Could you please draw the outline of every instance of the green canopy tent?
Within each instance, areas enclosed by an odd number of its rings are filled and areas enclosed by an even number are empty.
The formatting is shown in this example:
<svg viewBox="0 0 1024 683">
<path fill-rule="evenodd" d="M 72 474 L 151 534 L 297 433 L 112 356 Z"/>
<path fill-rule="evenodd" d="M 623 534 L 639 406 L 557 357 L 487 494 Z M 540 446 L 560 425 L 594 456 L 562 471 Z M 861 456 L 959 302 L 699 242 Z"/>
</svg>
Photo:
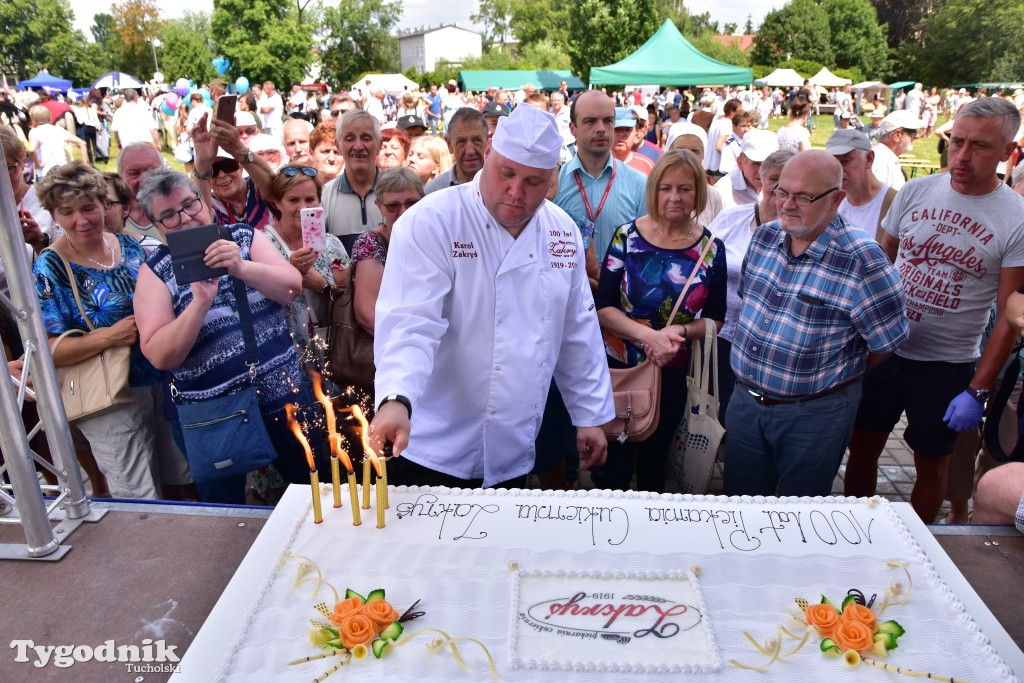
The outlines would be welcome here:
<svg viewBox="0 0 1024 683">
<path fill-rule="evenodd" d="M 619 62 L 603 67 L 595 67 L 590 70 L 590 84 L 597 85 L 657 84 L 666 85 L 749 85 L 753 79 L 753 69 L 734 66 L 709 58 L 694 47 L 683 37 L 671 20 L 666 19 L 660 29 L 643 45 L 632 54 Z"/>
<path fill-rule="evenodd" d="M 459 78 L 464 90 L 477 92 L 486 90 L 491 87 L 509 90 L 517 90 L 528 83 L 532 83 L 538 90 L 549 91 L 558 89 L 561 81 L 566 81 L 568 89 L 577 91 L 585 89 L 585 84 L 568 70 L 461 70 Z"/>
</svg>

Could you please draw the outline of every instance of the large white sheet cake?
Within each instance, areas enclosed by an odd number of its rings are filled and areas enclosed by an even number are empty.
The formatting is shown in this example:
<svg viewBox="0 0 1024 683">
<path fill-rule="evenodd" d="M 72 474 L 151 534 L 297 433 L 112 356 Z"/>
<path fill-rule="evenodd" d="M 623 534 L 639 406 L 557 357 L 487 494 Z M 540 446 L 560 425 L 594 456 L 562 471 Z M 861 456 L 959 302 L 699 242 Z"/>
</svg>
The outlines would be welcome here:
<svg viewBox="0 0 1024 683">
<path fill-rule="evenodd" d="M 386 529 L 375 529 L 373 510 L 354 528 L 348 508 L 332 509 L 328 487 L 323 488 L 324 523 L 313 525 L 308 490 L 292 487 L 257 542 L 256 557 L 249 557 L 185 657 L 174 681 L 311 681 L 340 660 L 339 656 L 290 666 L 288 662 L 318 653 L 309 640 L 310 620 L 324 620 L 312 606 L 334 601 L 329 589 L 308 582 L 294 587 L 302 556 L 312 559 L 335 588 L 363 594 L 380 587 L 400 614 L 418 600 L 423 616 L 406 623 L 404 635 L 379 658 L 354 659 L 330 676 L 328 681 L 491 681 L 484 650 L 465 640 L 458 645 L 467 666 L 460 666 L 447 649 L 431 653 L 426 646 L 438 634 L 417 632 L 429 626 L 453 637 L 470 636 L 486 646 L 503 681 L 608 681 L 894 681 L 910 679 L 865 663 L 849 665 L 818 650 L 821 637 L 813 633 L 802 648 L 759 672 L 738 667 L 737 663 L 759 668 L 770 661 L 744 635 L 761 644 L 781 637 L 785 654 L 798 644 L 780 632 L 780 625 L 799 635 L 802 627 L 792 616 L 795 597 L 817 603 L 823 594 L 838 604 L 852 588 L 880 602 L 894 591 L 907 602 L 889 607 L 883 618 L 897 620 L 906 631 L 884 661 L 892 666 L 973 681 L 1016 681 L 1013 671 L 944 580 L 894 508 L 884 499 L 809 499 L 735 498 L 612 492 L 471 491 L 392 487 Z"/>
</svg>

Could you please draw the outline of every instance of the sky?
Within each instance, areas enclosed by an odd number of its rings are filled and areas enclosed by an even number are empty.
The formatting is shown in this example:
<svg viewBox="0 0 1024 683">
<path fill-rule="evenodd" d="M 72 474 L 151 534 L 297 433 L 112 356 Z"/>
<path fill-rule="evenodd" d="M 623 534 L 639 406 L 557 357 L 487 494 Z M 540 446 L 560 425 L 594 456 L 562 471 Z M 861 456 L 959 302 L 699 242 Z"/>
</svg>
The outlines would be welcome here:
<svg viewBox="0 0 1024 683">
<path fill-rule="evenodd" d="M 468 28 L 473 26 L 469 18 L 478 6 L 478 0 L 450 0 L 440 3 L 435 0 L 403 0 L 403 14 L 397 28 L 405 28 L 446 23 L 457 23 Z M 775 7 L 784 4 L 785 0 L 688 0 L 684 3 L 691 14 L 710 12 L 712 20 L 723 24 L 735 21 L 742 29 L 749 13 L 756 28 L 765 15 Z M 92 35 L 90 29 L 93 23 L 93 16 L 98 13 L 109 13 L 113 2 L 109 0 L 71 0 L 70 4 L 75 14 L 75 26 L 91 39 Z M 187 11 L 201 11 L 212 12 L 214 0 L 155 0 L 164 18 L 175 18 Z"/>
</svg>

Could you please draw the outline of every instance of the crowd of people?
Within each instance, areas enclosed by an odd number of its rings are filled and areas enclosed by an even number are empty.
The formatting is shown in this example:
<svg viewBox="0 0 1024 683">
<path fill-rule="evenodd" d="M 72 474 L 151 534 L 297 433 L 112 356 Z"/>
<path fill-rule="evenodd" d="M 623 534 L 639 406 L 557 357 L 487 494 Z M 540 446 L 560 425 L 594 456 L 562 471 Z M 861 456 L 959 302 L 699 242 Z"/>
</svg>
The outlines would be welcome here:
<svg viewBox="0 0 1024 683">
<path fill-rule="evenodd" d="M 885 115 L 882 103 L 853 102 L 848 87 L 827 94 L 837 113 L 824 149 L 812 149 L 808 121 L 823 100 L 815 89 L 732 88 L 618 92 L 551 90 L 460 92 L 457 83 L 391 94 L 373 86 L 319 98 L 294 84 L 289 95 L 268 82 L 241 94 L 231 115 L 213 115 L 226 90 L 223 81 L 159 105 L 167 138 L 141 95 L 127 88 L 116 100 L 100 91 L 76 101 L 71 119 L 36 102 L 27 112 L 26 126 L 0 126 L 0 133 L 47 331 L 54 338 L 68 330 L 95 331 L 61 342 L 54 364 L 70 364 L 110 346 L 131 346 L 133 404 L 76 423 L 112 496 L 155 499 L 188 485 L 188 459 L 173 401 L 196 402 L 231 393 L 249 381 L 232 280 L 242 280 L 259 335 L 259 405 L 278 456 L 263 483 L 300 482 L 306 462 L 284 416 L 286 403 L 298 405 L 314 459 L 323 467 L 330 452 L 309 376 L 323 370 L 333 291 L 351 286 L 356 322 L 375 342 L 376 382 L 358 389 L 373 420 L 371 444 L 400 456 L 388 470 L 391 483 L 461 486 L 521 486 L 532 472 L 548 487 L 574 487 L 584 467 L 597 487 L 664 491 L 666 458 L 685 407 L 690 344 L 712 326 L 721 336 L 718 372 L 725 428 L 724 485 L 727 495 L 828 495 L 847 450 L 846 494 L 873 495 L 880 451 L 903 412 L 918 474 L 911 500 L 922 520 L 933 522 L 944 498 L 954 502 L 950 521 L 966 521 L 968 498 L 987 520 L 1009 494 L 992 490 L 988 459 L 975 460 L 978 423 L 1024 321 L 1024 165 L 1018 165 L 1022 102 L 1009 97 L 926 94 L 919 83 Z M 648 359 L 662 371 L 659 427 L 643 442 L 609 443 L 601 427 L 614 417 L 609 369 L 634 367 Z M 206 250 L 205 263 L 231 276 L 177 285 L 165 235 L 211 223 L 230 231 Z M 899 158 L 933 130 L 947 143 L 948 171 L 907 181 Z M 246 476 L 201 483 L 203 501 L 238 502 L 246 498 Z M 323 208 L 327 247 L 315 251 L 303 243 L 301 210 Z M 89 166 L 117 149 L 117 174 L 103 174 Z M 170 170 L 159 152 L 170 145 L 190 175 Z M 114 143 L 101 155 L 97 131 L 110 126 Z M 6 327 L 3 340 L 14 364 L 18 345 Z M 854 112 L 866 104 L 873 114 L 866 128 Z M 61 157 L 68 144 L 79 146 L 80 162 Z M 691 273 L 694 281 L 677 310 L 672 307 Z M 76 134 L 53 124 L 59 121 L 87 127 Z M 775 133 L 766 128 L 771 117 L 788 119 Z M 950 122 L 935 129 L 937 113 L 949 111 Z"/>
</svg>

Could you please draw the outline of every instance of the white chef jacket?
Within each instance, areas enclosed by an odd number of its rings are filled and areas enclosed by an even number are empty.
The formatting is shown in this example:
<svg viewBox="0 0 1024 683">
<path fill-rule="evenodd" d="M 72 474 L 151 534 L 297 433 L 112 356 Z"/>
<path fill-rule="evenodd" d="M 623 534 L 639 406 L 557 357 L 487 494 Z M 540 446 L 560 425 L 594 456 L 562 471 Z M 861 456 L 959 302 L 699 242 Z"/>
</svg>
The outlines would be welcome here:
<svg viewBox="0 0 1024 683">
<path fill-rule="evenodd" d="M 395 223 L 376 309 L 375 330 L 376 397 L 403 394 L 413 405 L 410 441 L 402 456 L 434 470 L 464 479 L 481 478 L 486 487 L 529 473 L 534 463 L 534 448 L 552 375 L 576 426 L 598 426 L 614 418 L 611 385 L 593 299 L 587 278 L 581 238 L 571 217 L 546 200 L 516 240 L 488 213 L 479 194 L 480 175 L 471 182 L 428 195 Z"/>
</svg>

